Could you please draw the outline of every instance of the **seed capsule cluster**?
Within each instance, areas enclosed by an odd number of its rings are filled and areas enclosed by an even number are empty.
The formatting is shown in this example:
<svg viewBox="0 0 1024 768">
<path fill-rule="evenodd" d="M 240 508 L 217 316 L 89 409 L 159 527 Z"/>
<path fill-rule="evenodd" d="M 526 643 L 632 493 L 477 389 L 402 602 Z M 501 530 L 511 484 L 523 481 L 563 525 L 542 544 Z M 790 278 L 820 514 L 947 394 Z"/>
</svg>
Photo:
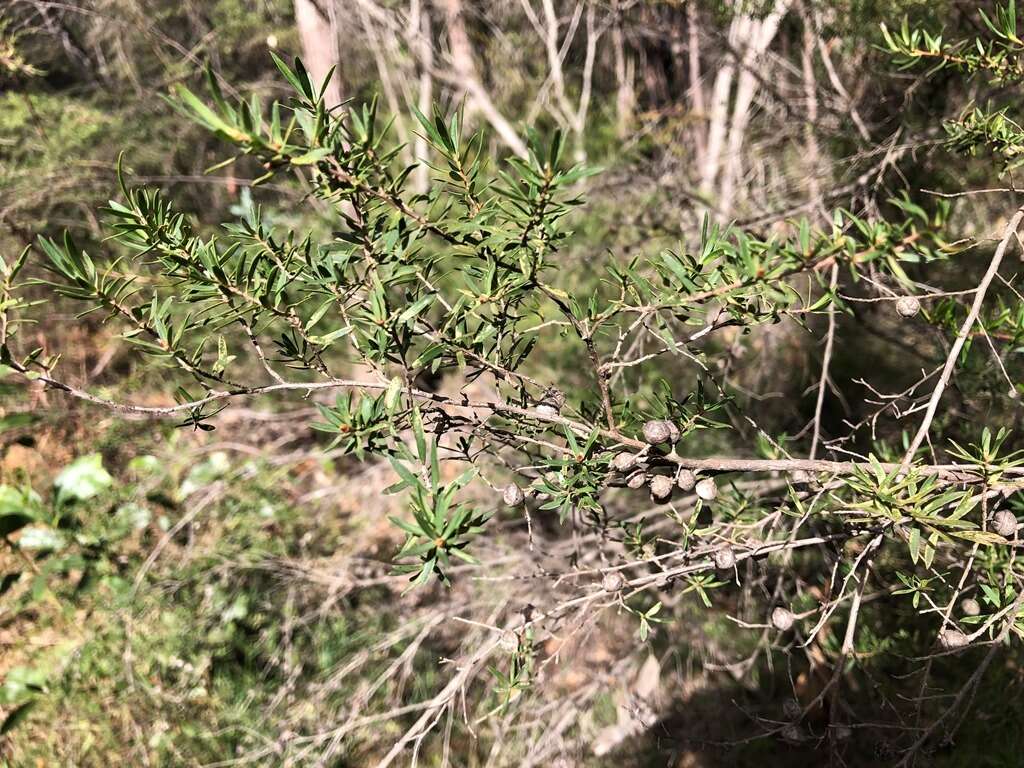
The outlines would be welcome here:
<svg viewBox="0 0 1024 768">
<path fill-rule="evenodd" d="M 654 501 L 665 502 L 670 500 L 676 487 L 686 493 L 695 492 L 702 501 L 707 502 L 713 501 L 719 495 L 715 479 L 708 477 L 699 478 L 691 469 L 680 468 L 674 476 L 659 474 L 650 468 L 646 450 L 637 453 L 622 451 L 614 454 L 609 461 L 610 468 L 615 472 L 626 477 L 626 487 L 635 490 L 647 485 Z M 654 420 L 646 423 L 643 429 L 645 440 L 652 446 L 668 442 L 673 443 L 679 439 L 679 430 L 672 422 L 661 420 Z"/>
</svg>

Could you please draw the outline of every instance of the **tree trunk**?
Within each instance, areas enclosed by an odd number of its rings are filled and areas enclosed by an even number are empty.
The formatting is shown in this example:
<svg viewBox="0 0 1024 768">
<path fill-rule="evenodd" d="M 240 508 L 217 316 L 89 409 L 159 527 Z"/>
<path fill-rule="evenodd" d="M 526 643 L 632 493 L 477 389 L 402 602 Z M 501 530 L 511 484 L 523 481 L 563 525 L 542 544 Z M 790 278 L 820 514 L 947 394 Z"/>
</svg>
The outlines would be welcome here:
<svg viewBox="0 0 1024 768">
<path fill-rule="evenodd" d="M 711 100 L 705 157 L 701 170 L 701 189 L 715 198 L 720 216 L 730 217 L 742 168 L 741 154 L 750 117 L 750 111 L 757 88 L 757 79 L 754 72 L 771 43 L 792 0 L 779 0 L 769 14 L 759 19 L 741 11 L 739 3 L 729 28 L 728 41 L 730 50 L 717 73 Z M 735 84 L 735 96 L 730 110 L 730 98 Z M 737 64 L 732 58 L 738 54 L 740 60 Z"/>
<path fill-rule="evenodd" d="M 414 44 L 418 46 L 420 53 L 420 66 L 418 108 L 422 114 L 430 116 L 433 102 L 433 76 L 432 72 L 434 65 L 430 13 L 425 9 L 414 8 L 417 12 L 410 22 L 419 25 Z M 411 179 L 416 193 L 424 193 L 428 190 L 430 181 L 430 170 L 426 163 L 429 158 L 428 144 L 421 131 L 416 131 L 414 143 L 414 158 L 419 164 Z"/>
<path fill-rule="evenodd" d="M 635 62 L 631 53 L 627 52 L 621 18 L 617 18 L 612 29 L 613 39 L 613 46 L 617 84 L 616 98 L 617 134 L 620 139 L 626 139 L 632 131 L 636 104 L 636 95 L 634 83 L 635 73 Z M 617 4 L 615 9 L 618 14 Z"/>
<path fill-rule="evenodd" d="M 334 0 L 294 0 L 296 25 L 299 32 L 302 49 L 302 60 L 317 88 L 321 85 L 332 67 L 336 67 L 339 63 L 336 26 L 334 22 Z M 324 93 L 324 99 L 328 108 L 335 106 L 341 102 L 341 78 L 339 73 L 335 72 Z"/>
<path fill-rule="evenodd" d="M 743 166 L 742 150 L 750 117 L 750 113 L 757 87 L 757 81 L 754 71 L 776 35 L 780 23 L 787 11 L 790 0 L 780 0 L 770 14 L 757 21 L 753 21 L 749 24 L 747 37 L 742 43 L 743 58 L 739 74 L 734 107 L 728 137 L 719 202 L 719 207 L 727 216 L 731 214 Z"/>
<path fill-rule="evenodd" d="M 686 5 L 689 90 L 688 97 L 692 114 L 696 117 L 698 128 L 694 133 L 695 154 L 699 167 L 704 167 L 706 160 L 705 136 L 700 127 L 706 117 L 706 109 L 704 101 L 704 86 L 702 80 L 700 57 L 700 44 L 699 21 L 693 0 Z"/>
<path fill-rule="evenodd" d="M 528 155 L 526 146 L 512 126 L 498 110 L 480 81 L 477 73 L 472 46 L 467 33 L 463 16 L 461 0 L 434 0 L 435 4 L 444 16 L 448 34 L 450 60 L 457 85 L 469 98 L 468 107 L 475 109 L 484 117 L 505 144 L 516 154 L 522 157 Z"/>
</svg>

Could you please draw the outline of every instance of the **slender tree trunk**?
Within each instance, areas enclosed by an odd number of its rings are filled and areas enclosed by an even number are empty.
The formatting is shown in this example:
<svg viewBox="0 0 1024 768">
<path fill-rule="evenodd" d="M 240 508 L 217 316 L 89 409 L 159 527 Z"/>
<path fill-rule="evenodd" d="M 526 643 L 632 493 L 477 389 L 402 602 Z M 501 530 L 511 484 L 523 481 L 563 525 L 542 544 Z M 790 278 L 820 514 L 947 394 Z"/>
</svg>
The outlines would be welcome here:
<svg viewBox="0 0 1024 768">
<path fill-rule="evenodd" d="M 411 101 L 411 93 L 406 86 L 409 78 L 408 68 L 404 71 L 399 42 L 394 30 L 386 27 L 380 29 L 367 14 L 362 4 L 357 2 L 354 9 L 371 50 L 378 73 L 380 85 L 390 113 L 394 118 L 394 129 L 400 143 L 404 146 L 402 162 L 411 163 L 413 159 L 411 152 L 411 135 L 405 117 L 407 113 L 403 108 Z M 403 88 L 402 98 L 399 96 L 399 83 Z"/>
<path fill-rule="evenodd" d="M 477 110 L 492 127 L 504 143 L 516 154 L 523 157 L 527 155 L 527 147 L 512 126 L 498 110 L 480 81 L 475 64 L 474 55 L 464 22 L 461 0 L 434 0 L 435 4 L 444 16 L 448 34 L 450 59 L 454 73 L 453 83 L 469 97 L 469 107 Z"/>
<path fill-rule="evenodd" d="M 616 17 L 612 30 L 615 67 L 617 83 L 616 99 L 617 121 L 617 133 L 620 139 L 628 137 L 632 129 L 636 102 L 636 96 L 634 83 L 635 75 L 635 61 L 631 53 L 626 50 L 625 38 L 619 13 L 617 0 L 614 6 Z"/>
<path fill-rule="evenodd" d="M 817 46 L 817 31 L 813 15 L 806 8 L 803 17 L 803 42 L 801 62 L 806 117 L 805 134 L 806 158 L 809 201 L 813 203 L 815 213 L 823 210 L 819 174 L 821 173 L 820 150 L 816 133 L 816 126 L 818 118 L 818 106 L 817 83 L 814 70 L 814 59 Z"/>
<path fill-rule="evenodd" d="M 413 44 L 418 47 L 420 66 L 418 108 L 422 114 L 429 116 L 431 111 L 433 96 L 433 76 L 432 72 L 434 65 L 432 35 L 430 15 L 427 9 L 420 9 L 418 0 L 414 0 L 410 21 L 410 27 L 414 24 L 418 25 L 417 33 L 413 38 Z M 417 131 L 413 149 L 415 159 L 419 164 L 412 178 L 413 185 L 416 192 L 425 193 L 429 187 L 429 176 L 430 170 L 426 164 L 428 157 L 428 147 L 426 139 L 422 135 L 422 131 Z"/>
<path fill-rule="evenodd" d="M 339 64 L 337 37 L 337 30 L 334 21 L 334 0 L 294 0 L 295 19 L 301 42 L 303 62 L 317 86 L 321 85 L 331 68 Z M 324 94 L 324 99 L 329 108 L 341 103 L 341 75 L 336 71 Z"/>
<path fill-rule="evenodd" d="M 700 57 L 699 21 L 694 0 L 690 0 L 686 6 L 689 89 L 688 96 L 691 111 L 698 121 L 694 136 L 695 155 L 699 166 L 703 167 L 706 162 L 706 156 L 705 135 L 702 129 L 703 123 L 706 116 Z"/>
<path fill-rule="evenodd" d="M 791 0 L 780 0 L 766 17 L 757 19 L 738 10 L 730 25 L 728 39 L 730 50 L 729 61 L 723 64 L 716 77 L 710 110 L 706 156 L 701 175 L 701 186 L 704 191 L 716 197 L 718 210 L 728 216 L 733 205 L 742 168 L 742 151 L 757 83 L 754 71 L 774 38 L 780 23 L 787 11 Z M 735 95 L 731 111 L 729 101 L 735 80 Z M 737 55 L 741 56 L 739 64 L 734 63 L 732 57 Z"/>
<path fill-rule="evenodd" d="M 742 151 L 750 116 L 751 107 L 757 88 L 757 79 L 754 72 L 777 33 L 780 22 L 788 10 L 789 0 L 780 0 L 773 11 L 761 20 L 749 22 L 749 35 L 742 49 L 743 54 L 729 134 L 719 202 L 720 208 L 728 215 L 735 201 L 736 191 L 742 171 L 743 163 Z"/>
<path fill-rule="evenodd" d="M 701 168 L 700 187 L 705 193 L 713 193 L 713 187 L 718 175 L 720 160 L 727 132 L 729 98 L 732 90 L 735 68 L 730 59 L 721 65 L 715 77 L 708 117 L 708 124 L 704 158 Z"/>
</svg>

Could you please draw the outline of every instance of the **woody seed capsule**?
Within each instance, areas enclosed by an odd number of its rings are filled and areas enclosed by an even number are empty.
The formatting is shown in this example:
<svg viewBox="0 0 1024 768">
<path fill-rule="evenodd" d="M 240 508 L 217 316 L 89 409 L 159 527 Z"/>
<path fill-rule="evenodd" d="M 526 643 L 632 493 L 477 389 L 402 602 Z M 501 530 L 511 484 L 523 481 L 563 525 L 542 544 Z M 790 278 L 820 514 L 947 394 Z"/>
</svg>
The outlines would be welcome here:
<svg viewBox="0 0 1024 768">
<path fill-rule="evenodd" d="M 695 487 L 697 496 L 704 501 L 712 501 L 717 497 L 718 491 L 715 481 L 711 478 L 704 478 L 697 483 Z"/>
<path fill-rule="evenodd" d="M 959 604 L 964 615 L 969 617 L 978 616 L 980 613 L 980 605 L 977 600 L 970 598 L 966 598 Z"/>
<path fill-rule="evenodd" d="M 945 629 L 939 633 L 938 638 L 939 646 L 943 649 L 948 650 L 960 648 L 968 645 L 968 640 L 966 635 L 958 629 Z"/>
<path fill-rule="evenodd" d="M 726 547 L 716 551 L 713 556 L 715 567 L 720 570 L 727 570 L 732 569 L 735 565 L 735 555 L 731 548 Z"/>
<path fill-rule="evenodd" d="M 514 632 L 507 631 L 502 633 L 501 638 L 499 642 L 499 646 L 502 651 L 506 653 L 513 653 L 517 650 L 519 645 L 518 638 Z"/>
<path fill-rule="evenodd" d="M 611 462 L 611 465 L 614 470 L 623 473 L 627 472 L 636 465 L 636 456 L 628 452 L 616 453 Z"/>
<path fill-rule="evenodd" d="M 1001 536 L 1008 538 L 1014 535 L 1017 530 L 1017 520 L 1013 513 L 1008 510 L 1000 510 L 993 515 L 991 519 L 991 526 L 993 531 Z"/>
<path fill-rule="evenodd" d="M 514 483 L 509 483 L 505 488 L 503 492 L 503 500 L 504 504 L 510 507 L 517 507 L 524 503 L 525 497 L 524 493 L 520 487 Z"/>
<path fill-rule="evenodd" d="M 538 414 L 547 418 L 554 418 L 559 416 L 559 410 L 551 403 L 544 402 L 537 405 L 535 409 Z"/>
<path fill-rule="evenodd" d="M 794 485 L 804 485 L 810 483 L 812 479 L 812 474 L 806 471 L 798 469 L 791 473 L 790 478 Z"/>
<path fill-rule="evenodd" d="M 783 632 L 787 631 L 793 626 L 795 618 L 792 612 L 785 607 L 779 606 L 772 611 L 771 618 L 772 625 L 778 630 Z"/>
<path fill-rule="evenodd" d="M 643 471 L 638 471 L 629 477 L 627 481 L 627 486 L 631 489 L 639 489 L 645 484 L 646 478 Z"/>
<path fill-rule="evenodd" d="M 645 423 L 643 427 L 643 436 L 645 441 L 651 445 L 658 445 L 670 442 L 674 431 L 678 436 L 678 430 L 671 422 L 664 420 L 652 420 Z"/>
<path fill-rule="evenodd" d="M 626 581 L 622 574 L 617 571 L 611 571 L 604 574 L 602 581 L 602 588 L 608 592 L 619 592 L 625 587 Z"/>
<path fill-rule="evenodd" d="M 663 475 L 656 475 L 650 479 L 650 490 L 652 498 L 657 501 L 664 501 L 669 499 L 672 495 L 673 485 L 671 478 Z"/>
<path fill-rule="evenodd" d="M 685 492 L 693 491 L 697 482 L 696 477 L 692 471 L 684 468 L 680 470 L 677 476 L 677 484 L 679 488 Z"/>
<path fill-rule="evenodd" d="M 899 315 L 905 318 L 915 317 L 920 312 L 921 307 L 920 302 L 915 296 L 903 296 L 896 301 L 896 310 Z"/>
</svg>

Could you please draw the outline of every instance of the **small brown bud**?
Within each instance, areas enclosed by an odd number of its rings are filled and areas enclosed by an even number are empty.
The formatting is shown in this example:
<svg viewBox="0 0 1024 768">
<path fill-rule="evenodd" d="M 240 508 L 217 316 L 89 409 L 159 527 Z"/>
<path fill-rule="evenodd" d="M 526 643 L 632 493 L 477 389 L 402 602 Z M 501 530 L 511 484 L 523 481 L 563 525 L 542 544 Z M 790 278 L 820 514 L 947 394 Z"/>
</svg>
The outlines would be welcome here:
<svg viewBox="0 0 1024 768">
<path fill-rule="evenodd" d="M 671 497 L 674 485 L 671 478 L 663 475 L 655 475 L 650 480 L 649 486 L 652 498 L 659 502 L 668 500 Z"/>
<path fill-rule="evenodd" d="M 718 491 L 714 478 L 705 478 L 696 483 L 695 489 L 697 496 L 704 501 L 712 501 L 717 497 Z"/>
<path fill-rule="evenodd" d="M 920 312 L 921 306 L 920 302 L 915 296 L 903 296 L 896 301 L 896 311 L 901 317 L 908 318 L 914 317 Z"/>
<path fill-rule="evenodd" d="M 513 507 L 517 507 L 523 504 L 525 499 L 524 491 L 514 482 L 508 484 L 503 491 L 503 501 L 506 506 Z"/>
<path fill-rule="evenodd" d="M 620 591 L 626 586 L 626 580 L 620 572 L 616 571 L 610 571 L 605 573 L 602 579 L 602 588 L 607 592 L 615 593 Z"/>
<path fill-rule="evenodd" d="M 779 605 L 772 611 L 771 618 L 771 622 L 774 627 L 781 632 L 785 632 L 792 628 L 795 620 L 794 614 L 788 609 Z"/>
<path fill-rule="evenodd" d="M 1010 538 L 1017 532 L 1017 520 L 1014 514 L 1008 510 L 1000 510 L 993 515 L 990 521 L 991 529 L 996 533 L 1005 538 Z"/>
<path fill-rule="evenodd" d="M 611 462 L 612 467 L 616 472 L 624 473 L 636 466 L 636 456 L 629 452 L 622 452 L 615 454 Z"/>
<path fill-rule="evenodd" d="M 962 600 L 960 605 L 962 613 L 966 616 L 972 617 L 980 615 L 981 607 L 977 600 L 971 598 L 967 598 Z"/>
<path fill-rule="evenodd" d="M 945 650 L 949 650 L 961 648 L 968 645 L 969 641 L 966 635 L 958 629 L 950 628 L 941 631 L 938 636 L 938 643 L 940 647 Z"/>
<path fill-rule="evenodd" d="M 715 551 L 713 556 L 715 567 L 720 570 L 729 570 L 735 567 L 736 560 L 735 555 L 732 549 L 728 547 L 724 547 Z"/>
<path fill-rule="evenodd" d="M 685 492 L 693 491 L 697 482 L 696 476 L 691 470 L 683 468 L 679 470 L 677 477 L 677 484 L 679 488 Z"/>
<path fill-rule="evenodd" d="M 644 486 L 646 482 L 646 477 L 644 471 L 637 471 L 627 479 L 627 486 L 631 489 L 638 489 Z"/>
</svg>

